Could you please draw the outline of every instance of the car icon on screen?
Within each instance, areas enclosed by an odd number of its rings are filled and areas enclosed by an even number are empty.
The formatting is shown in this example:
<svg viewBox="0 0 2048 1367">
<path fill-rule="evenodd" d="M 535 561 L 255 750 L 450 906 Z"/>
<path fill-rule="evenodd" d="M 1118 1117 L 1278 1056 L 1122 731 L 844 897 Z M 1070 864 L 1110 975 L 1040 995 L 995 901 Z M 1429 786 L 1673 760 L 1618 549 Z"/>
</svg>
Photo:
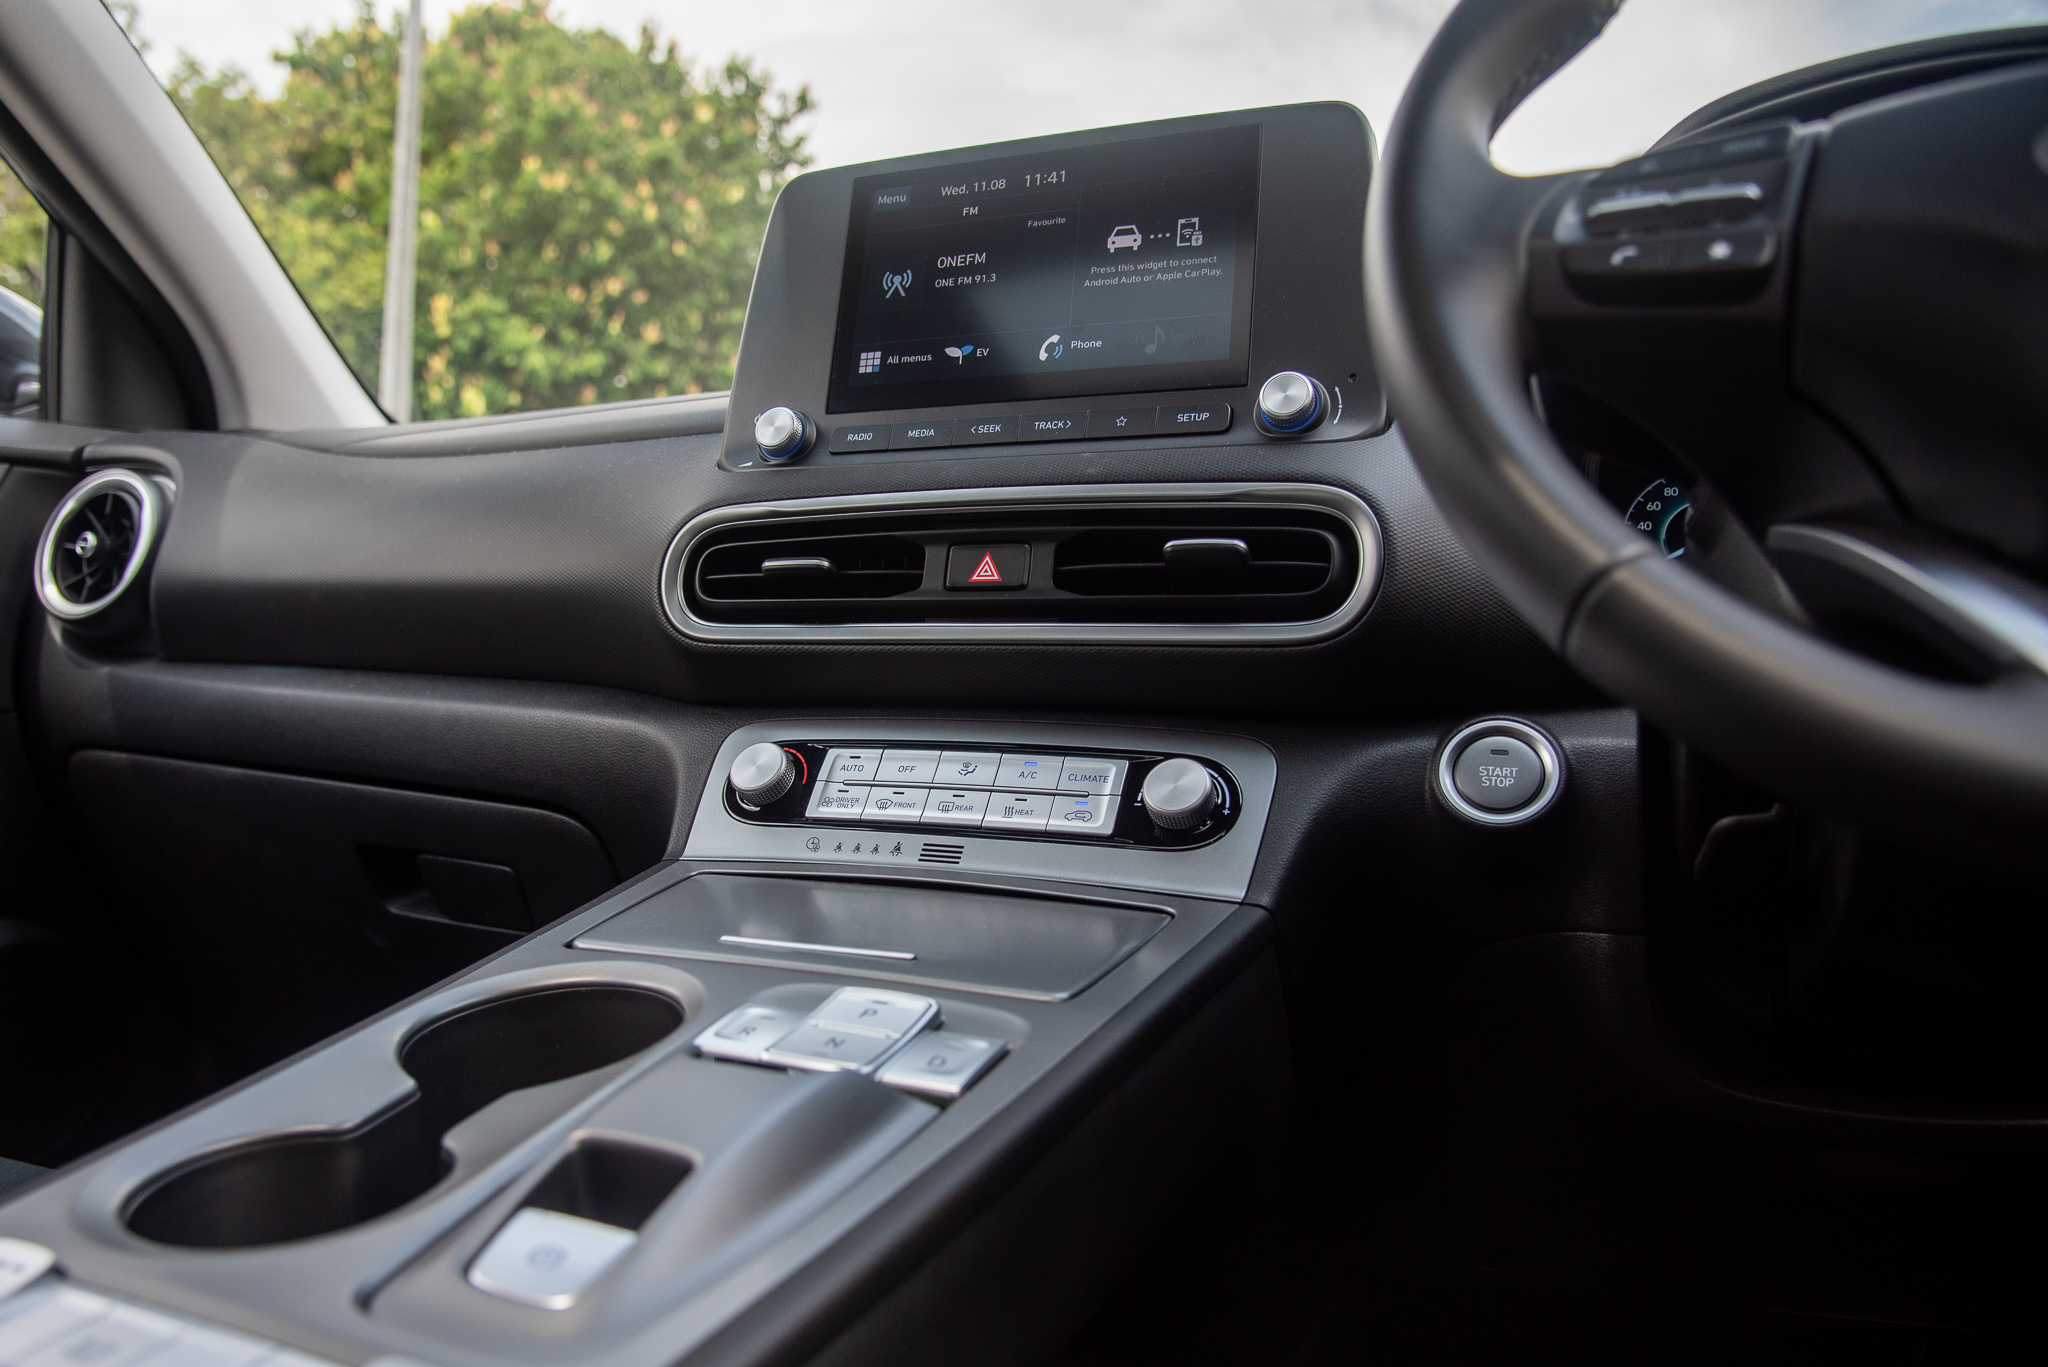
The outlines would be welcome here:
<svg viewBox="0 0 2048 1367">
<path fill-rule="evenodd" d="M 1144 240 L 1143 235 L 1135 225 L 1122 225 L 1113 229 L 1108 239 L 1108 249 L 1112 252 L 1124 246 L 1136 250 L 1140 248 Z"/>
</svg>

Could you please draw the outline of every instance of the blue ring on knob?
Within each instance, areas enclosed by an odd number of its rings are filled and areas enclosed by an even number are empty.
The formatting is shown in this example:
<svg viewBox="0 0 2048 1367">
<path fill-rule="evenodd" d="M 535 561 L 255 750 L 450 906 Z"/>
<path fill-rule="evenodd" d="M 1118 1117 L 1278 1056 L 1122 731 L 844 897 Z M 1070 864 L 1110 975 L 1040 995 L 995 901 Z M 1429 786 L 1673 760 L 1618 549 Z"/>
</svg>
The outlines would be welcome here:
<svg viewBox="0 0 2048 1367">
<path fill-rule="evenodd" d="M 1279 435 L 1287 435 L 1306 430 L 1320 421 L 1323 408 L 1323 388 L 1311 379 L 1312 405 L 1292 423 L 1284 425 L 1270 417 L 1261 410 L 1256 414 L 1260 423 L 1268 432 Z"/>
</svg>

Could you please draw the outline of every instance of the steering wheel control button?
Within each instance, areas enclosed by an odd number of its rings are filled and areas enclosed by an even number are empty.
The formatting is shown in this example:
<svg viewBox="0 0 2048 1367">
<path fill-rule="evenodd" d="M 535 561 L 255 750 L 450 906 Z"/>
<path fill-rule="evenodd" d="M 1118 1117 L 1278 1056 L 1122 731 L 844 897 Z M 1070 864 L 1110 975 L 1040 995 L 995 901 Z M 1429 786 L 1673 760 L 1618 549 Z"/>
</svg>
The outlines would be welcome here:
<svg viewBox="0 0 2048 1367">
<path fill-rule="evenodd" d="M 895 822 L 918 822 L 925 806 L 928 790 L 921 788 L 902 788 L 874 787 L 869 790 L 869 797 L 863 814 L 864 819 Z"/>
<path fill-rule="evenodd" d="M 827 446 L 832 454 L 846 454 L 862 451 L 890 449 L 891 441 L 891 427 L 885 425 L 844 426 L 833 429 Z"/>
<path fill-rule="evenodd" d="M 982 822 L 982 830 L 1019 833 L 1042 832 L 1047 829 L 1053 798 L 1051 793 L 1021 793 L 1004 791 L 990 794 L 989 808 Z"/>
<path fill-rule="evenodd" d="M 963 1094 L 1002 1054 L 1008 1045 L 1003 1041 L 936 1030 L 919 1035 L 877 1074 L 877 1080 L 886 1085 L 938 1100 L 949 1100 Z"/>
<path fill-rule="evenodd" d="M 979 827 L 982 823 L 991 795 L 988 791 L 932 789 L 927 796 L 921 818 L 922 824 Z"/>
<path fill-rule="evenodd" d="M 1542 788 L 1543 765 L 1534 750 L 1519 740 L 1509 736 L 1482 736 L 1466 745 L 1453 766 L 1454 783 L 1459 793 L 1476 805 L 1492 811 L 1510 811 L 1526 805 L 1535 798 Z"/>
<path fill-rule="evenodd" d="M 1157 409 L 1157 430 L 1161 433 L 1220 433 L 1228 430 L 1232 420 L 1232 410 L 1227 403 L 1167 405 Z"/>
<path fill-rule="evenodd" d="M 945 586 L 948 590 L 1014 590 L 1026 587 L 1029 581 L 1030 547 L 1024 543 L 1003 545 L 956 545 L 949 548 Z"/>
<path fill-rule="evenodd" d="M 550 1310 L 566 1309 L 633 1247 L 639 1236 L 633 1231 L 538 1207 L 526 1207 L 511 1218 L 469 1268 L 468 1279 L 473 1287 L 502 1298 Z"/>
<path fill-rule="evenodd" d="M 1330 406 L 1326 390 L 1312 377 L 1297 371 L 1282 371 L 1271 376 L 1260 389 L 1254 421 L 1261 431 L 1271 436 L 1296 436 L 1310 431 L 1325 420 Z"/>
<path fill-rule="evenodd" d="M 776 406 L 766 410 L 755 419 L 754 433 L 757 449 L 763 459 L 772 463 L 781 463 L 801 455 L 809 446 L 815 434 L 815 428 L 799 410 L 785 406 Z"/>
<path fill-rule="evenodd" d="M 896 424 L 891 429 L 891 448 L 942 447 L 952 445 L 954 424 L 950 419 Z"/>
<path fill-rule="evenodd" d="M 771 1007 L 749 1004 L 729 1013 L 697 1036 L 693 1045 L 701 1055 L 745 1063 L 758 1063 L 764 1052 L 802 1022 L 801 1013 Z"/>
<path fill-rule="evenodd" d="M 854 821 L 861 819 L 866 809 L 870 790 L 865 786 L 820 782 L 815 788 L 806 815 L 816 819 Z"/>
<path fill-rule="evenodd" d="M 1216 808 L 1221 798 L 1220 783 L 1213 773 L 1193 758 L 1167 759 L 1154 767 L 1142 785 L 1141 794 L 1144 804 L 1155 825 L 1166 831 L 1188 830 L 1201 825 Z"/>
<path fill-rule="evenodd" d="M 741 804 L 755 810 L 782 797 L 793 785 L 797 776 L 796 758 L 780 745 L 764 742 L 750 746 L 735 757 L 728 774 L 735 795 Z"/>
<path fill-rule="evenodd" d="M 1505 717 L 1472 723 L 1459 730 L 1443 747 L 1437 768 L 1437 788 L 1446 805 L 1465 819 L 1484 825 L 1512 825 L 1532 820 L 1553 804 L 1561 789 L 1563 773 L 1561 753 L 1549 735 L 1528 723 Z"/>
<path fill-rule="evenodd" d="M 880 780 L 887 783 L 928 785 L 938 781 L 937 774 L 941 754 L 939 750 L 888 749 L 883 754 L 878 774 Z"/>
<path fill-rule="evenodd" d="M 1091 439 L 1099 439 L 1149 435 L 1156 431 L 1158 410 L 1154 407 L 1089 410 L 1086 421 L 1086 436 Z"/>
<path fill-rule="evenodd" d="M 1051 791 L 1058 788 L 1063 765 L 1063 758 L 1057 755 L 1003 754 L 995 782 L 1000 786 Z"/>
<path fill-rule="evenodd" d="M 1058 779 L 1058 787 L 1060 791 L 1113 795 L 1122 793 L 1129 763 L 1126 759 L 1085 756 L 1069 756 L 1063 761 Z"/>
<path fill-rule="evenodd" d="M 1047 829 L 1066 834 L 1096 836 L 1107 836 L 1113 831 L 1118 801 L 1114 796 L 1090 794 L 1060 794 L 1053 798 Z"/>
</svg>

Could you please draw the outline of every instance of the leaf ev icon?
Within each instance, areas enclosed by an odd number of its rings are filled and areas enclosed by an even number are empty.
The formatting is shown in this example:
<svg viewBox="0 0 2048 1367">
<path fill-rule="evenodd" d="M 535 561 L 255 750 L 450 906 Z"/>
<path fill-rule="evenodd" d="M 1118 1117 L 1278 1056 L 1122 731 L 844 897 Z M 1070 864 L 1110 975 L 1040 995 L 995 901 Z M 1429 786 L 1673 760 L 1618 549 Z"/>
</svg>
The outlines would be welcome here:
<svg viewBox="0 0 2048 1367">
<path fill-rule="evenodd" d="M 882 278 L 885 299 L 893 296 L 907 299 L 907 288 L 913 278 L 912 272 L 907 269 L 899 273 L 884 272 Z"/>
<path fill-rule="evenodd" d="M 1064 347 L 1059 334 L 1053 334 L 1046 339 L 1039 349 L 1038 357 L 1041 362 L 1057 358 L 1063 353 Z"/>
</svg>

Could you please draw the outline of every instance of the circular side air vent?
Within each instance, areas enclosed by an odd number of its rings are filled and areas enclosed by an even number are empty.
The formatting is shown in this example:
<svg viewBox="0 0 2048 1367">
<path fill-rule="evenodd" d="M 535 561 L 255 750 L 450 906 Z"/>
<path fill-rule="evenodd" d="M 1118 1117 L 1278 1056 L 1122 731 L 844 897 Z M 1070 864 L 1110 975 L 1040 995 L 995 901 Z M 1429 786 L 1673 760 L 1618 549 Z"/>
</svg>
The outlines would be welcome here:
<svg viewBox="0 0 2048 1367">
<path fill-rule="evenodd" d="M 36 589 L 43 607 L 53 616 L 70 622 L 88 618 L 112 605 L 141 573 L 163 524 L 166 499 L 163 490 L 149 478 L 127 469 L 106 469 L 88 476 L 71 490 L 50 516 L 37 550 Z"/>
</svg>

